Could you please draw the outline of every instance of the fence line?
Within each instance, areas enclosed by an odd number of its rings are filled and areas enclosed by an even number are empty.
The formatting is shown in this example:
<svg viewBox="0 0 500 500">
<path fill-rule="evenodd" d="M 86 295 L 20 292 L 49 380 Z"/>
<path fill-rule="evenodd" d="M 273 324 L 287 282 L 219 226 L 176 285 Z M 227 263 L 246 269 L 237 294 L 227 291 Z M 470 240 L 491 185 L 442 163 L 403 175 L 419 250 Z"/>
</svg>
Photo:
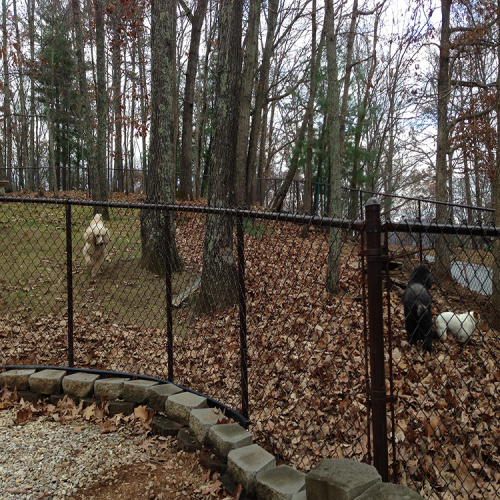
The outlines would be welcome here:
<svg viewBox="0 0 500 500">
<path fill-rule="evenodd" d="M 402 469 L 403 474 L 410 474 L 409 484 L 424 488 L 430 482 L 404 463 L 398 469 L 398 443 L 395 438 L 399 423 L 395 418 L 395 410 L 405 415 L 414 412 L 401 407 L 403 400 L 398 400 L 397 395 L 401 388 L 394 385 L 397 375 L 393 373 L 392 353 L 397 351 L 400 359 L 403 351 L 405 362 L 395 366 L 398 372 L 404 370 L 411 361 L 427 369 L 427 362 L 419 357 L 418 352 L 406 350 L 404 342 L 397 336 L 398 345 L 393 345 L 393 334 L 398 335 L 398 328 L 393 328 L 399 319 L 396 309 L 394 291 L 390 285 L 385 293 L 382 285 L 384 277 L 387 283 L 393 283 L 394 279 L 389 275 L 389 262 L 404 258 L 407 267 L 416 261 L 403 256 L 412 254 L 405 246 L 394 249 L 394 243 L 390 243 L 390 235 L 406 234 L 427 235 L 442 235 L 497 238 L 499 233 L 498 228 L 490 227 L 413 222 L 400 222 L 382 221 L 380 213 L 381 209 L 380 203 L 372 198 L 366 203 L 366 220 L 353 221 L 312 216 L 242 210 L 229 210 L 206 207 L 128 203 L 117 203 L 69 200 L 25 199 L 2 197 L 0 201 L 0 207 L 5 207 L 9 204 L 16 204 L 20 212 L 30 205 L 51 205 L 64 207 L 66 290 L 66 335 L 67 365 L 71 367 L 88 364 L 82 357 L 83 351 L 81 335 L 75 332 L 75 326 L 80 324 L 81 316 L 75 311 L 87 305 L 75 302 L 75 287 L 80 286 L 83 294 L 91 294 L 96 285 L 83 285 L 78 281 L 74 283 L 74 277 L 79 277 L 80 270 L 75 263 L 73 249 L 79 244 L 72 239 L 75 225 L 79 224 L 78 220 L 88 216 L 84 213 L 74 213 L 78 208 L 106 206 L 123 212 L 123 222 L 128 220 L 130 210 L 154 210 L 165 214 L 165 221 L 164 225 L 166 270 L 164 282 L 164 304 L 157 311 L 164 310 L 166 317 L 166 344 L 162 344 L 162 337 L 147 327 L 143 329 L 153 342 L 153 351 L 157 342 L 156 350 L 161 354 L 161 346 L 165 346 L 166 354 L 165 362 L 168 373 L 168 379 L 176 384 L 181 372 L 187 381 L 195 379 L 189 367 L 184 366 L 185 360 L 174 363 L 180 354 L 180 350 L 175 351 L 175 341 L 194 357 L 194 346 L 212 341 L 219 342 L 218 347 L 205 347 L 205 352 L 208 359 L 222 370 L 228 368 L 224 363 L 239 364 L 239 410 L 244 419 L 251 421 L 261 433 L 267 433 L 274 438 L 275 427 L 268 428 L 265 418 L 267 414 L 263 408 L 265 401 L 273 401 L 279 414 L 280 404 L 274 399 L 266 399 L 285 388 L 291 402 L 297 401 L 296 406 L 290 405 L 285 408 L 285 412 L 291 413 L 302 410 L 303 406 L 299 399 L 298 392 L 290 381 L 294 368 L 308 377 L 306 385 L 300 385 L 300 391 L 309 399 L 307 405 L 317 408 L 329 407 L 328 424 L 314 425 L 310 424 L 319 439 L 326 443 L 331 439 L 334 450 L 336 440 L 343 440 L 345 447 L 349 448 L 349 453 L 363 460 L 372 461 L 384 480 L 388 480 L 391 466 L 394 480 L 400 478 Z M 235 247 L 237 259 L 238 296 L 237 311 L 216 315 L 208 319 L 202 317 L 186 321 L 184 311 L 178 311 L 173 308 L 174 289 L 181 290 L 185 285 L 178 283 L 172 271 L 169 259 L 172 239 L 168 215 L 171 211 L 178 215 L 178 227 L 183 228 L 184 217 L 211 214 L 221 214 L 232 218 L 235 222 Z M 326 270 L 326 260 L 329 244 L 322 232 L 331 228 L 344 229 L 346 237 L 352 230 L 361 236 L 359 254 L 362 263 L 358 265 L 354 257 L 357 244 L 343 258 L 343 265 L 351 274 L 346 275 L 342 283 L 344 289 L 338 295 L 338 301 L 333 297 L 315 299 L 317 290 L 301 290 L 303 283 L 318 281 L 317 271 Z M 344 350 L 343 345 L 357 327 L 358 323 L 365 324 L 359 328 L 366 340 L 366 345 L 359 345 L 360 357 L 365 354 L 366 372 L 359 372 L 359 386 L 368 388 L 366 394 L 349 389 L 334 388 L 333 372 L 337 378 L 343 378 L 345 373 L 360 363 L 350 349 Z M 277 291 L 280 304 L 273 314 L 283 316 L 280 323 L 275 323 L 273 317 L 268 317 L 262 327 L 258 324 L 260 312 L 253 316 L 257 309 L 270 308 L 271 288 Z M 122 262 L 128 262 L 127 254 L 132 252 L 138 241 L 137 230 L 132 234 L 127 226 L 125 233 L 116 235 L 117 244 L 125 239 Z M 0 231 L 7 231 L 15 223 L 20 235 L 24 227 L 20 225 L 23 219 L 29 219 L 30 215 L 18 217 L 14 214 L 8 215 L 4 209 L 4 215 L 0 214 Z M 274 371 L 271 379 L 259 387 L 260 380 L 254 375 L 256 364 L 274 363 Z M 297 238 L 290 228 L 300 228 L 308 225 L 311 229 L 310 242 L 306 244 L 307 239 L 298 240 L 300 244 L 294 244 L 292 238 Z M 225 331 L 233 332 L 238 344 L 238 359 L 232 356 L 232 350 L 227 347 L 232 345 L 232 339 L 219 339 L 216 332 Z M 231 391 L 234 387 L 230 376 L 222 375 L 214 379 L 216 383 L 215 390 Z M 259 273 L 272 263 L 283 273 L 272 283 L 267 276 Z M 289 245 L 285 258 L 289 260 L 287 265 L 280 264 L 276 252 L 275 242 Z M 496 332 L 490 331 L 488 339 L 492 347 L 489 352 L 490 360 L 493 364 L 498 363 L 498 353 L 495 349 Z M 283 314 L 290 305 L 301 301 L 305 303 L 293 320 Z M 372 424 L 364 429 L 358 427 L 357 418 L 350 413 L 356 406 L 359 416 L 366 415 L 366 421 Z M 120 354 L 113 354 L 112 346 L 118 343 L 118 332 L 116 338 L 105 348 L 112 349 L 105 360 L 111 365 Z M 423 239 L 418 242 L 418 262 L 423 261 L 423 252 L 433 252 L 433 248 L 424 248 Z M 310 349 L 310 366 L 304 365 L 299 349 Z M 279 349 L 290 348 L 288 353 L 282 352 L 284 363 L 280 358 L 280 352 L 273 353 L 274 344 L 278 337 L 283 344 L 277 344 Z M 93 345 L 104 342 L 97 331 L 94 336 L 90 335 L 91 345 L 88 352 L 92 352 Z M 8 358 L 10 362 L 3 365 L 21 365 L 22 356 L 17 354 Z M 388 374 L 390 387 L 388 396 L 386 390 L 386 351 L 389 355 Z M 146 363 L 155 362 L 156 356 L 154 352 L 143 357 Z M 288 300 L 290 287 L 296 287 L 298 292 L 292 301 Z M 404 432 L 414 438 L 412 433 L 414 422 L 409 422 Z M 201 332 L 205 331 L 210 332 L 208 336 L 189 332 L 192 325 Z M 488 389 L 498 396 L 498 382 L 491 381 L 492 386 Z M 298 245 L 305 249 L 305 256 L 298 256 L 294 265 Z M 134 349 L 127 344 L 131 337 L 126 331 L 123 336 L 127 349 Z M 185 226 L 200 224 L 197 220 L 187 218 Z M 292 428 L 294 437 L 296 430 L 308 433 L 308 427 L 306 423 L 304 428 Z M 303 336 L 306 330 L 308 341 L 303 346 L 298 347 Z M 28 347 L 31 335 L 27 330 L 21 340 L 25 339 Z M 201 255 L 188 247 L 186 256 Z M 438 492 L 443 487 L 436 478 L 434 489 Z M 350 427 L 335 426 L 334 422 L 350 423 Z M 279 434 L 283 440 L 287 429 L 278 428 Z M 342 310 L 347 313 L 346 319 L 337 319 Z M 500 489 L 492 489 L 495 497 L 500 498 Z M 494 254 L 482 253 L 482 258 L 494 258 Z M 105 327 L 109 330 L 118 329 L 111 322 Z M 266 254 L 253 256 L 253 252 L 260 249 Z M 246 227 L 246 221 L 252 221 L 258 226 Z M 387 312 L 384 312 L 384 292 L 387 299 Z M 9 257 L 8 248 L 4 248 L 1 254 Z M 390 419 L 387 418 L 387 407 L 389 403 L 391 411 Z M 324 351 L 333 353 L 328 361 Z M 125 287 L 130 279 L 125 271 Z M 360 303 L 360 316 L 354 305 Z M 343 244 L 343 248 L 349 251 L 346 239 Z M 491 448 L 490 454 L 498 453 L 498 449 Z M 322 386 L 326 386 L 326 393 L 319 392 Z M 474 298 L 479 307 L 482 303 L 479 298 Z M 146 339 L 141 337 L 138 350 Z M 303 466 L 308 467 L 312 463 L 304 461 Z M 195 269 L 199 269 L 199 261 L 195 261 Z M 148 277 L 152 284 L 156 283 L 152 277 Z M 338 421 L 334 420 L 339 408 Z M 285 363 L 290 363 L 298 368 L 290 367 Z M 38 256 L 33 254 L 33 259 L 38 261 Z M 360 437 L 350 437 L 358 432 Z M 11 237 L 17 233 L 14 231 L 9 233 Z M 311 274 L 306 272 L 310 264 Z M 318 258 L 322 262 L 316 267 Z M 410 267 L 400 271 L 406 273 Z M 111 284 L 117 280 L 112 276 Z M 84 326 L 78 326 L 81 333 Z M 44 234 L 44 229 L 40 229 L 40 234 Z M 383 245 L 381 235 L 385 235 Z M 446 285 L 439 283 L 440 289 Z M 387 336 L 389 344 L 384 343 Z M 23 264 L 29 267 L 29 261 Z M 31 249 L 27 256 L 32 256 Z M 465 301 L 465 291 L 464 291 L 462 296 Z M 117 325 L 122 320 L 116 319 Z M 42 245 L 41 254 L 45 251 Z M 0 343 L 4 341 L 0 335 Z M 255 401 L 258 397 L 263 401 Z M 495 467 L 489 463 L 487 467 Z M 328 387 L 333 391 L 328 393 Z M 321 417 L 315 417 L 314 422 Z M 292 271 L 294 278 L 290 278 Z M 153 290 L 152 297 L 156 297 Z M 224 352 L 220 352 L 221 345 Z M 418 414 L 418 418 L 425 418 Z M 462 486 L 467 493 L 466 486 Z M 279 442 L 273 445 L 280 446 Z M 285 461 L 288 457 L 283 455 Z M 283 454 L 283 448 L 279 448 Z"/>
</svg>

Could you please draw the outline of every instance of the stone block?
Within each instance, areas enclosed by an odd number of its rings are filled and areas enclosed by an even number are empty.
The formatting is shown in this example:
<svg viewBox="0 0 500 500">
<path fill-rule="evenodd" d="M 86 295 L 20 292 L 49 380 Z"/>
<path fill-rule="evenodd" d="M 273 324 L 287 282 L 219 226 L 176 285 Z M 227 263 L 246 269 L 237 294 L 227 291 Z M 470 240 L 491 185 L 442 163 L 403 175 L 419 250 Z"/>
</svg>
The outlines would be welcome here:
<svg viewBox="0 0 500 500">
<path fill-rule="evenodd" d="M 292 495 L 291 500 L 307 500 L 306 491 L 305 489 L 300 492 L 296 493 Z"/>
<path fill-rule="evenodd" d="M 191 410 L 189 421 L 189 426 L 197 440 L 202 444 L 206 444 L 208 441 L 208 435 L 210 428 L 222 419 L 226 417 L 217 409 L 213 408 L 203 408 L 201 409 L 197 409 Z"/>
<path fill-rule="evenodd" d="M 134 413 L 135 403 L 128 401 L 108 401 L 108 411 L 111 416 L 119 414 L 130 415 Z"/>
<path fill-rule="evenodd" d="M 320 498 L 323 500 L 350 500 L 356 498 L 363 493 L 376 484 L 381 482 L 381 477 L 377 471 L 373 466 L 355 461 L 346 459 L 326 459 L 317 464 L 306 476 L 306 484 L 307 500 L 316 500 Z"/>
<path fill-rule="evenodd" d="M 38 401 L 42 399 L 42 395 L 40 393 L 31 391 L 18 391 L 18 395 L 20 399 L 24 400 L 26 402 L 34 402 Z"/>
<path fill-rule="evenodd" d="M 147 380 L 130 380 L 123 383 L 123 400 L 129 401 L 141 404 L 146 403 L 148 399 L 148 392 L 151 387 L 157 385 L 158 383 L 153 381 Z"/>
<path fill-rule="evenodd" d="M 148 397 L 149 401 L 149 405 L 153 410 L 163 412 L 165 411 L 165 405 L 168 398 L 173 395 L 183 392 L 183 390 L 171 383 L 167 383 L 153 386 L 149 388 L 149 393 Z"/>
<path fill-rule="evenodd" d="M 276 462 L 274 456 L 256 444 L 251 445 L 231 450 L 227 455 L 228 463 L 228 473 L 236 484 L 241 483 L 247 493 L 253 495 L 256 491 L 256 479 L 258 474 L 262 472 L 267 471 L 276 467 Z"/>
<path fill-rule="evenodd" d="M 304 491 L 304 500 L 305 498 L 305 480 L 306 474 L 300 472 L 293 468 L 286 465 L 281 465 L 273 469 L 262 472 L 257 475 L 256 490 L 258 498 L 264 498 L 267 500 L 292 500 L 295 494 Z"/>
<path fill-rule="evenodd" d="M 44 395 L 59 394 L 61 393 L 61 388 L 62 380 L 66 375 L 66 370 L 47 369 L 33 374 L 29 377 L 30 390 Z"/>
<path fill-rule="evenodd" d="M 358 500 L 423 500 L 423 497 L 414 491 L 405 486 L 386 483 L 378 483 L 370 488 L 355 499 Z"/>
<path fill-rule="evenodd" d="M 18 391 L 26 391 L 30 389 L 29 382 L 29 377 L 35 373 L 36 369 L 12 369 L 0 374 L 0 388 L 2 388 L 6 382 L 7 386 L 12 389 L 17 388 Z"/>
<path fill-rule="evenodd" d="M 194 409 L 207 408 L 207 399 L 201 396 L 188 392 L 182 392 L 168 397 L 165 406 L 165 412 L 168 418 L 172 419 L 185 425 L 189 425 L 190 412 Z"/>
<path fill-rule="evenodd" d="M 212 447 L 215 454 L 223 460 L 227 460 L 229 452 L 235 449 L 251 445 L 253 441 L 253 435 L 238 424 L 236 423 L 232 423 L 228 424 L 221 424 L 212 426 L 209 431 L 208 440 Z"/>
<path fill-rule="evenodd" d="M 95 381 L 94 386 L 94 396 L 99 399 L 106 398 L 107 400 L 122 399 L 123 397 L 123 390 L 124 382 L 131 380 L 128 378 L 108 378 L 104 379 L 100 379 Z"/>
<path fill-rule="evenodd" d="M 188 427 L 182 427 L 179 431 L 177 437 L 177 444 L 178 448 L 188 452 L 194 452 L 201 449 L 201 445 L 196 439 L 193 435 Z"/>
<path fill-rule="evenodd" d="M 182 428 L 182 424 L 171 420 L 163 416 L 159 415 L 155 415 L 152 420 L 151 424 L 151 428 L 153 433 L 164 437 L 169 436 L 176 436 L 181 428 Z"/>
<path fill-rule="evenodd" d="M 85 372 L 78 372 L 67 376 L 62 381 L 62 387 L 64 392 L 70 396 L 73 396 L 79 398 L 84 398 L 92 395 L 94 391 L 94 382 L 99 379 L 99 375 Z"/>
</svg>

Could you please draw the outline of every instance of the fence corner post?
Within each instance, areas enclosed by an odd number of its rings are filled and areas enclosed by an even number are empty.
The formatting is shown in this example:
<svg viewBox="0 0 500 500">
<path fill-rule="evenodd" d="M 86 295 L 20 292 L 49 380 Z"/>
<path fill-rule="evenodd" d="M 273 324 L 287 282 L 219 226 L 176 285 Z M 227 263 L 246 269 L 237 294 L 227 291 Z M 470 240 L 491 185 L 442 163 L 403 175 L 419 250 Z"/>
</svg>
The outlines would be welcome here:
<svg viewBox="0 0 500 500">
<path fill-rule="evenodd" d="M 383 259 L 381 243 L 381 204 L 376 198 L 370 198 L 365 204 L 366 224 L 366 259 L 367 263 L 369 334 L 370 362 L 370 396 L 372 412 L 373 452 L 373 464 L 381 476 L 384 482 L 388 482 L 388 452 L 387 429 L 387 397 L 385 383 L 384 332 L 383 313 L 382 270 Z"/>
</svg>

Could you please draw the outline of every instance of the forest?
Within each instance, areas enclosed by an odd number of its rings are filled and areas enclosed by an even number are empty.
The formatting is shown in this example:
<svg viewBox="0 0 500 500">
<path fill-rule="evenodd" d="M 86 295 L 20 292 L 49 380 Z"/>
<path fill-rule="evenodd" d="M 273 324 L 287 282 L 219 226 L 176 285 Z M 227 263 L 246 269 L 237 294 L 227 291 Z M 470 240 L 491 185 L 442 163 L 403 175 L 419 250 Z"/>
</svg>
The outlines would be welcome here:
<svg viewBox="0 0 500 500">
<path fill-rule="evenodd" d="M 106 199 L 110 192 L 146 192 L 149 200 L 166 201 L 217 197 L 217 182 L 228 194 L 225 206 L 249 207 L 255 203 L 279 210 L 293 181 L 300 181 L 298 210 L 308 214 L 320 210 L 319 191 L 328 199 L 323 210 L 331 215 L 357 216 L 358 196 L 351 196 L 347 207 L 340 208 L 338 190 L 367 190 L 424 197 L 479 206 L 493 207 L 497 141 L 498 16 L 496 3 L 489 0 L 422 0 L 405 2 L 390 0 L 289 0 L 247 1 L 181 0 L 177 2 L 138 0 L 2 0 L 2 83 L 0 179 L 7 180 L 11 190 L 88 190 L 94 199 Z M 227 159 L 218 149 L 231 144 Z M 226 87 L 219 78 L 222 70 L 228 78 Z"/>
</svg>

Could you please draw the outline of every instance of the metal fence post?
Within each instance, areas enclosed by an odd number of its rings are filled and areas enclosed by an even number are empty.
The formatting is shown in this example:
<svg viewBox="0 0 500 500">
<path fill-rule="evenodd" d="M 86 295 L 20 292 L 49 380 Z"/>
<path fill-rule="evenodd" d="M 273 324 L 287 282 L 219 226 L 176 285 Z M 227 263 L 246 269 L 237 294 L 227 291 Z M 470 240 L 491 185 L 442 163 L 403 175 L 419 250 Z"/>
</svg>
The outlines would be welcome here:
<svg viewBox="0 0 500 500">
<path fill-rule="evenodd" d="M 240 334 L 241 383 L 242 399 L 242 414 L 245 418 L 249 418 L 248 383 L 247 336 L 246 309 L 245 267 L 244 238 L 244 222 L 242 216 L 237 216 L 237 243 L 238 265 L 239 295 L 239 312 Z"/>
<path fill-rule="evenodd" d="M 167 210 L 164 214 L 165 248 L 165 274 L 166 296 L 167 333 L 167 343 L 168 381 L 173 382 L 173 330 L 172 307 L 172 279 L 171 256 L 171 236 L 170 215 Z"/>
<path fill-rule="evenodd" d="M 74 316 L 73 291 L 72 268 L 72 239 L 71 216 L 71 205 L 67 203 L 65 204 L 66 224 L 66 245 L 67 267 L 67 322 L 68 344 L 68 367 L 74 367 Z"/>
<path fill-rule="evenodd" d="M 386 392 L 385 378 L 384 339 L 383 308 L 382 275 L 381 220 L 380 215 L 381 207 L 379 201 L 374 198 L 370 198 L 365 205 L 366 223 L 366 249 L 368 281 L 368 302 L 369 324 L 371 397 L 373 442 L 373 464 L 381 476 L 384 482 L 388 482 L 388 460 Z"/>
</svg>

